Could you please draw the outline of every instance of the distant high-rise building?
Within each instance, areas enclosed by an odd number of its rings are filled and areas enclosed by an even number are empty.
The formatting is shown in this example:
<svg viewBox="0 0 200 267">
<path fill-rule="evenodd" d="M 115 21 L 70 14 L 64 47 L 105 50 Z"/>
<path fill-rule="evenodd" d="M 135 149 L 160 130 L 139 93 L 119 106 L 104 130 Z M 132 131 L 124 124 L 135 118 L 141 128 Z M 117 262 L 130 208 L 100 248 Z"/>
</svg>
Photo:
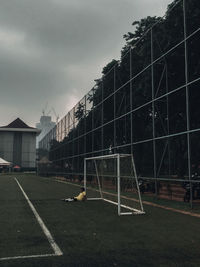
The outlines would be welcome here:
<svg viewBox="0 0 200 267">
<path fill-rule="evenodd" d="M 39 147 L 39 143 L 43 138 L 56 124 L 56 123 L 51 120 L 51 116 L 48 116 L 44 115 L 40 117 L 40 122 L 36 124 L 36 127 L 41 130 L 41 132 L 39 136 L 38 135 L 36 141 L 36 145 L 37 149 Z"/>
</svg>

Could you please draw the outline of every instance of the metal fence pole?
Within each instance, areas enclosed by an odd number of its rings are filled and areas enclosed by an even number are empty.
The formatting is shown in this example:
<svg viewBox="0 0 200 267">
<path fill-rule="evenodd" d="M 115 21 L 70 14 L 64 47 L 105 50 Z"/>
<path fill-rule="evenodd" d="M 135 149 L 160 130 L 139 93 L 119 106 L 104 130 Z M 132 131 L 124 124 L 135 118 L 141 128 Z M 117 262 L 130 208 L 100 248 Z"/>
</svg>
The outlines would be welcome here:
<svg viewBox="0 0 200 267">
<path fill-rule="evenodd" d="M 132 73 L 132 50 L 130 47 L 130 111 L 134 110 L 133 109 L 133 89 L 132 82 L 133 84 L 132 78 L 133 74 Z M 131 134 L 131 142 L 130 140 L 131 144 L 131 153 L 133 156 L 133 114 L 131 111 L 130 116 L 130 124 L 131 130 L 130 128 Z"/>
<path fill-rule="evenodd" d="M 101 115 L 101 132 L 102 146 L 102 155 L 104 154 L 103 149 L 104 151 L 104 127 L 103 129 L 104 120 L 103 115 L 104 117 L 104 104 L 103 99 L 104 91 L 104 87 L 103 78 L 102 80 L 102 86 L 101 84 L 102 88 L 102 99 L 101 99 L 102 101 L 101 106 L 102 104 Z"/>
<path fill-rule="evenodd" d="M 183 9 L 184 27 L 184 47 L 185 65 L 185 81 L 186 87 L 185 85 L 186 95 L 186 110 L 187 128 L 187 136 L 188 154 L 188 172 L 190 183 L 190 204 L 192 209 L 193 207 L 193 194 L 191 178 L 191 164 L 190 157 L 191 159 L 190 150 L 190 132 L 189 134 L 190 126 L 189 107 L 189 98 L 188 77 L 188 61 L 187 42 L 187 32 L 186 13 L 186 2 L 187 1 L 183 0 Z"/>
<path fill-rule="evenodd" d="M 118 215 L 122 214 L 121 213 L 121 196 L 120 198 L 121 193 L 120 178 L 120 154 L 118 154 L 117 157 L 117 185 L 118 201 Z"/>
<path fill-rule="evenodd" d="M 153 30 L 151 27 L 151 78 L 152 78 L 151 82 L 152 88 L 152 120 L 153 138 L 153 151 L 154 169 L 154 177 L 157 178 L 156 165 L 156 153 L 155 136 L 155 110 L 154 93 L 154 67 L 153 63 L 154 59 L 153 48 Z M 155 179 L 155 191 L 156 197 L 158 196 L 157 181 L 157 179 Z"/>
<path fill-rule="evenodd" d="M 84 119 L 84 153 L 85 155 L 87 151 L 86 150 L 86 124 L 87 110 L 87 103 L 86 94 L 85 97 L 85 104 Z"/>
<path fill-rule="evenodd" d="M 113 138 L 114 144 L 113 143 L 114 147 L 114 151 L 112 152 L 116 153 L 116 66 L 114 66 L 114 134 Z"/>
</svg>

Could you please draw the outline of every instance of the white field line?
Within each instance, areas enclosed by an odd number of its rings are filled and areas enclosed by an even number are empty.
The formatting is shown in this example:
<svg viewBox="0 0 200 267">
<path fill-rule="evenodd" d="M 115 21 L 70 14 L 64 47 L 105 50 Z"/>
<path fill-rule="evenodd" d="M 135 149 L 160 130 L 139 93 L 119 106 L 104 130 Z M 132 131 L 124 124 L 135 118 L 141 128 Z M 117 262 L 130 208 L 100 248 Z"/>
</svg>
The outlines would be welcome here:
<svg viewBox="0 0 200 267">
<path fill-rule="evenodd" d="M 59 256 L 63 255 L 63 253 L 59 247 L 56 243 L 47 227 L 46 226 L 41 218 L 33 205 L 24 191 L 17 179 L 15 177 L 15 180 L 17 183 L 23 194 L 29 205 L 37 220 L 39 224 L 47 238 L 49 243 L 51 246 L 54 252 L 54 254 L 33 255 L 28 256 L 24 256 L 8 257 L 0 258 L 0 260 L 18 259 L 27 258 L 45 257 L 50 256 Z"/>
<path fill-rule="evenodd" d="M 32 255 L 22 256 L 18 256 L 8 257 L 0 258 L 0 261 L 12 260 L 19 259 L 34 258 L 36 258 L 49 257 L 58 256 L 54 254 L 40 254 L 42 255 L 38 254 L 40 255 Z"/>
<path fill-rule="evenodd" d="M 131 214 L 145 214 L 145 212 L 140 211 L 142 210 L 135 209 L 125 205 L 121 204 L 120 203 L 120 207 L 130 210 L 134 211 L 130 213 L 130 212 L 119 213 L 123 215 L 126 214 L 130 215 Z M 103 198 L 102 200 L 106 202 L 108 202 L 118 206 L 118 203 L 114 201 L 113 201 Z"/>
</svg>

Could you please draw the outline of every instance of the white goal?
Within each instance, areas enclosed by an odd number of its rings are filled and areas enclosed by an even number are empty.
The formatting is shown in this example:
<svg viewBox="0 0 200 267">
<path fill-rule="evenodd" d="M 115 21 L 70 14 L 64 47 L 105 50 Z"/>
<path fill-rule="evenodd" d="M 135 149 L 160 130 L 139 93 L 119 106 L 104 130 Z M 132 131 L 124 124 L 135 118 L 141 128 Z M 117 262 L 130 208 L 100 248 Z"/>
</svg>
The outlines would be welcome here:
<svg viewBox="0 0 200 267">
<path fill-rule="evenodd" d="M 134 160 L 132 154 L 111 154 L 109 155 L 101 156 L 85 158 L 84 161 L 84 186 L 87 193 L 87 200 L 102 200 L 116 205 L 118 210 L 118 215 L 145 214 L 143 207 L 139 185 Z"/>
</svg>

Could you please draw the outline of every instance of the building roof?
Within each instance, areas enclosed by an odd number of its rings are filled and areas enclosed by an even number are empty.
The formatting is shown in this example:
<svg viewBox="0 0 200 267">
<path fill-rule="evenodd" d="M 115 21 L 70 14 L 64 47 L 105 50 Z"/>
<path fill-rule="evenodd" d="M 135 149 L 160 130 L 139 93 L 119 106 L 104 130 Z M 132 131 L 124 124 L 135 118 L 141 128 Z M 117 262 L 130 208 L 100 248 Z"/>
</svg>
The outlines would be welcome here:
<svg viewBox="0 0 200 267">
<path fill-rule="evenodd" d="M 35 129 L 32 127 L 30 127 L 24 122 L 19 118 L 18 118 L 6 126 L 0 127 L 1 128 L 24 128 Z"/>
<path fill-rule="evenodd" d="M 12 122 L 9 124 L 5 126 L 0 127 L 0 131 L 10 131 L 27 132 L 34 132 L 38 134 L 41 132 L 39 129 L 35 128 L 29 126 L 19 118 L 16 119 Z"/>
<path fill-rule="evenodd" d="M 0 159 L 0 166 L 9 166 L 11 163 L 1 158 Z"/>
</svg>

